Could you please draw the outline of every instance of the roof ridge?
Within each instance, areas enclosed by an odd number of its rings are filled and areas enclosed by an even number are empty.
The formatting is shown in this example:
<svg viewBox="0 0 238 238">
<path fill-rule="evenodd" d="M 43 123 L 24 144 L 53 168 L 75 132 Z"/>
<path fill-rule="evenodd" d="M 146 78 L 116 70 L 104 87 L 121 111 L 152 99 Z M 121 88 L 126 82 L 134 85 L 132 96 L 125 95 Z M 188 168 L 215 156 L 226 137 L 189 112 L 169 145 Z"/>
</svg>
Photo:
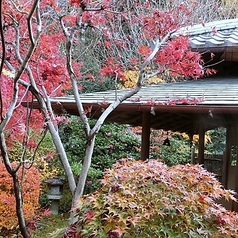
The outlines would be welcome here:
<svg viewBox="0 0 238 238">
<path fill-rule="evenodd" d="M 176 36 L 180 34 L 187 35 L 191 36 L 189 37 L 200 35 L 209 33 L 213 33 L 215 31 L 222 31 L 227 30 L 234 29 L 238 28 L 238 18 L 233 18 L 235 19 L 227 19 L 215 21 L 204 23 L 201 22 L 200 24 L 191 25 L 183 27 L 176 31 L 173 35 L 174 36 Z"/>
</svg>

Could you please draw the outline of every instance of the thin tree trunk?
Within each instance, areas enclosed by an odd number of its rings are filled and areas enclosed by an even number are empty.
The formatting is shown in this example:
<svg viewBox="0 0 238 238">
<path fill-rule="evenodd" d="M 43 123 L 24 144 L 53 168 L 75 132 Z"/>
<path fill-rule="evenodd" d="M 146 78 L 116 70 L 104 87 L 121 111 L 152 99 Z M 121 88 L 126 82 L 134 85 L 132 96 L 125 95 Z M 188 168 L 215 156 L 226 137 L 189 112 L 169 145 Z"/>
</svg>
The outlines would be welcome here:
<svg viewBox="0 0 238 238">
<path fill-rule="evenodd" d="M 30 236 L 27 230 L 27 229 L 26 225 L 22 208 L 23 202 L 22 196 L 22 192 L 20 186 L 17 174 L 16 172 L 15 172 L 11 174 L 11 175 L 13 179 L 15 197 L 16 205 L 16 212 L 17 214 L 20 231 L 23 237 L 25 238 L 29 238 Z"/>
<path fill-rule="evenodd" d="M 83 194 L 86 182 L 87 175 L 90 167 L 94 148 L 96 135 L 94 134 L 93 136 L 88 143 L 86 147 L 85 155 L 83 163 L 82 170 L 81 170 L 77 185 L 72 202 L 72 204 L 69 222 L 70 225 L 75 223 L 77 220 L 75 208 L 77 205 L 78 199 L 83 196 Z"/>
<path fill-rule="evenodd" d="M 13 182 L 14 194 L 16 205 L 16 213 L 18 220 L 19 226 L 21 233 L 24 238 L 28 238 L 30 237 L 26 227 L 25 220 L 22 208 L 23 200 L 20 186 L 17 174 L 17 169 L 12 168 L 8 155 L 7 151 L 7 147 L 5 139 L 5 135 L 4 135 L 3 131 L 0 131 L 0 149 L 1 155 L 3 159 L 4 164 L 7 171 L 12 178 Z"/>
<path fill-rule="evenodd" d="M 74 195 L 76 187 L 76 184 L 72 170 L 70 165 L 62 142 L 57 131 L 56 130 L 52 122 L 50 120 L 48 123 L 48 127 L 54 144 L 58 153 L 62 164 L 67 178 L 70 189 L 72 195 Z"/>
</svg>

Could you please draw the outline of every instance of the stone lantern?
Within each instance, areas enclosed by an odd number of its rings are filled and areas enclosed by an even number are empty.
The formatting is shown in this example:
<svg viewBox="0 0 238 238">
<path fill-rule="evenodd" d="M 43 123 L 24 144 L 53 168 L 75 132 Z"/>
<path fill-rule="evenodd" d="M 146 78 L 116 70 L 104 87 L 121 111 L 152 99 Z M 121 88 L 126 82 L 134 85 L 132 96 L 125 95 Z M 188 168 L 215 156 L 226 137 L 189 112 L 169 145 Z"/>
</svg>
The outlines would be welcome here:
<svg viewBox="0 0 238 238">
<path fill-rule="evenodd" d="M 63 181 L 63 180 L 57 177 L 53 177 L 53 178 L 48 179 L 47 182 L 48 185 L 50 190 L 48 195 L 47 196 L 48 198 L 51 202 L 51 206 L 50 208 L 53 215 L 58 215 L 59 209 L 59 201 L 62 197 Z"/>
</svg>

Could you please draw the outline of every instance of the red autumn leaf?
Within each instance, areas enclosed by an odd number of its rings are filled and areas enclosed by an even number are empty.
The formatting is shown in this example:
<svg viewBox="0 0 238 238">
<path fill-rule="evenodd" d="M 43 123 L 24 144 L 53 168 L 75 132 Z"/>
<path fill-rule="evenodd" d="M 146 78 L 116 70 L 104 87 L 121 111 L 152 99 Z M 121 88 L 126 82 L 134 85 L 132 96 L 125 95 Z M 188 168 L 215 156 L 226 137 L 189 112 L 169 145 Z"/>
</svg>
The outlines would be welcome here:
<svg viewBox="0 0 238 238">
<path fill-rule="evenodd" d="M 138 53 L 142 55 L 142 56 L 146 56 L 150 54 L 151 52 L 151 48 L 150 47 L 145 45 L 142 45 L 138 47 Z"/>
<path fill-rule="evenodd" d="M 74 6 L 78 6 L 79 8 L 81 1 L 82 0 L 70 0 L 70 4 L 73 6 L 74 4 Z"/>
<path fill-rule="evenodd" d="M 108 41 L 105 41 L 104 44 L 106 48 L 110 47 L 111 45 L 112 44 Z"/>
<path fill-rule="evenodd" d="M 94 212 L 90 211 L 89 211 L 85 213 L 85 218 L 90 220 L 91 219 L 94 217 Z"/>
</svg>

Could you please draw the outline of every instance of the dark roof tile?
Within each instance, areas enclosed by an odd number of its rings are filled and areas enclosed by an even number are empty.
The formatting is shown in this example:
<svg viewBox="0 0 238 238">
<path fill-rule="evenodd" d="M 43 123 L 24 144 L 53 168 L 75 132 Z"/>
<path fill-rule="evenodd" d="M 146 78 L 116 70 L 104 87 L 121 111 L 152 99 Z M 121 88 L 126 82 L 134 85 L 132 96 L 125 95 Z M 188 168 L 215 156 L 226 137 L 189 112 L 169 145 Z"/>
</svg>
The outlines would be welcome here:
<svg viewBox="0 0 238 238">
<path fill-rule="evenodd" d="M 191 48 L 197 51 L 202 51 L 210 49 L 216 52 L 222 52 L 229 51 L 229 47 L 233 47 L 232 51 L 238 52 L 238 18 L 234 19 L 229 19 L 211 22 L 210 23 L 194 25 L 192 26 L 184 27 L 177 31 L 174 35 L 175 36 L 179 34 L 190 35 L 190 40 Z"/>
</svg>

